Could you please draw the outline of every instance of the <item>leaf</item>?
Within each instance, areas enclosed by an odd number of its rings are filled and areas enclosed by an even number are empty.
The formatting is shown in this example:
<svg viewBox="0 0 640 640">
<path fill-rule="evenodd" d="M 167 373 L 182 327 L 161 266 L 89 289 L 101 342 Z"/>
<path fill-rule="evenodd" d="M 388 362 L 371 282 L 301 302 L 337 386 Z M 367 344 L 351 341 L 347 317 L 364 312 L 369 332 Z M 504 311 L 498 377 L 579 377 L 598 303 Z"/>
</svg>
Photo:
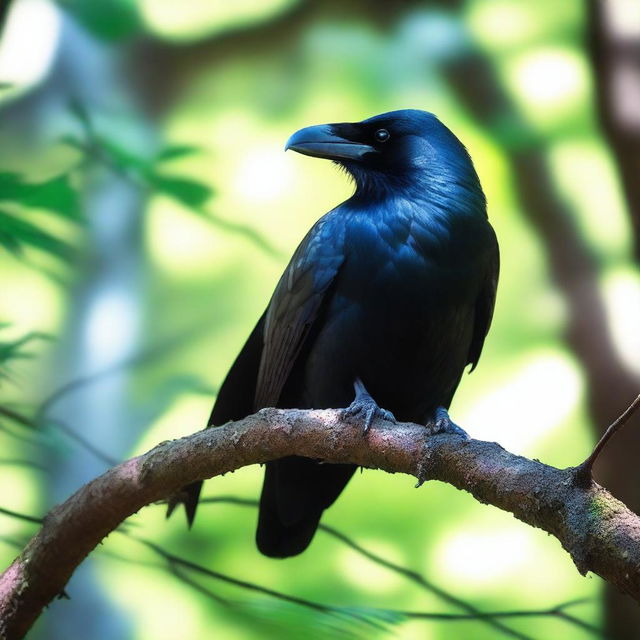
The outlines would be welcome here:
<svg viewBox="0 0 640 640">
<path fill-rule="evenodd" d="M 208 201 L 213 194 L 213 190 L 209 186 L 191 179 L 177 176 L 154 174 L 148 175 L 148 180 L 152 186 L 186 206 L 197 211 Z"/>
<path fill-rule="evenodd" d="M 19 254 L 23 244 L 39 249 L 63 259 L 68 260 L 75 254 L 71 245 L 43 230 L 34 224 L 14 215 L 0 211 L 0 241 L 5 248 L 15 254 Z"/>
<path fill-rule="evenodd" d="M 111 42 L 121 41 L 134 35 L 142 30 L 141 20 L 135 0 L 104 0 L 89 2 L 85 0 L 63 0 L 62 5 L 86 30 L 94 36 L 104 41 Z"/>
<path fill-rule="evenodd" d="M 35 339 L 50 339 L 49 335 L 38 332 L 30 332 L 14 340 L 6 341 L 0 341 L 0 380 L 10 380 L 9 370 L 7 364 L 12 360 L 31 358 L 32 354 L 23 350 L 24 346 Z M 17 415 L 5 406 L 4 411 L 5 417 L 11 417 Z M 0 323 L 0 330 L 11 326 L 7 323 Z"/>
<path fill-rule="evenodd" d="M 72 97 L 69 102 L 69 109 L 71 113 L 78 121 L 86 132 L 93 132 L 93 124 L 90 115 L 83 102 L 78 97 Z"/>
<path fill-rule="evenodd" d="M 129 150 L 117 143 L 100 136 L 95 141 L 104 152 L 108 155 L 110 159 L 116 167 L 122 170 L 135 170 L 147 174 L 151 169 L 151 160 L 135 153 Z"/>
<path fill-rule="evenodd" d="M 21 347 L 35 339 L 50 339 L 49 335 L 39 332 L 30 332 L 13 341 L 4 342 L 0 342 L 0 363 L 6 363 L 9 359 L 28 358 L 32 357 L 31 354 L 21 350 Z"/>
<path fill-rule="evenodd" d="M 82 219 L 77 192 L 72 186 L 68 175 L 64 174 L 41 183 L 34 183 L 25 185 L 29 188 L 29 193 L 26 198 L 23 198 L 22 203 L 27 206 L 45 209 L 55 212 L 75 221 L 81 221 Z"/>
<path fill-rule="evenodd" d="M 161 162 L 175 159 L 199 153 L 203 150 L 197 146 L 186 145 L 171 145 L 166 147 L 159 152 L 156 157 L 156 162 Z"/>
<path fill-rule="evenodd" d="M 21 250 L 20 242 L 12 235 L 0 229 L 0 245 L 15 255 L 19 255 Z"/>
<path fill-rule="evenodd" d="M 69 174 L 62 174 L 42 182 L 26 182 L 19 174 L 4 172 L 0 174 L 0 200 L 15 202 L 23 206 L 44 209 L 54 212 L 75 221 L 81 221 L 81 216 L 77 193 L 71 184 Z"/>
</svg>

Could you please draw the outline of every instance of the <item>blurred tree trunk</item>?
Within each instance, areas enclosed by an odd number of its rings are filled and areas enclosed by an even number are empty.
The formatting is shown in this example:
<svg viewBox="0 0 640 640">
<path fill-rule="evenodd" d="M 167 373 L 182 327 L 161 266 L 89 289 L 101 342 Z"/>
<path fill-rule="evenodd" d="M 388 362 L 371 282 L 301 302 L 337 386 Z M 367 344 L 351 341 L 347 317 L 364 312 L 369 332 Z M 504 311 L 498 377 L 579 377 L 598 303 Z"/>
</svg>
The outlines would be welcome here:
<svg viewBox="0 0 640 640">
<path fill-rule="evenodd" d="M 125 360 L 135 346 L 141 315 L 143 264 L 141 252 L 144 196 L 140 189 L 111 170 L 88 161 L 82 196 L 83 211 L 88 223 L 87 240 L 82 261 L 73 265 L 66 304 L 65 331 L 60 337 L 60 347 L 50 375 L 55 390 L 70 380 L 78 380 Z M 68 131 L 72 100 L 82 105 L 90 116 L 114 112 L 131 114 L 131 120 L 140 123 L 123 88 L 121 67 L 127 47 L 111 47 L 96 40 L 77 24 L 71 16 L 61 11 L 61 27 L 56 54 L 42 84 L 13 103 L 7 104 L 3 111 L 3 127 L 26 144 L 34 145 L 34 155 Z M 75 389 L 61 398 L 44 418 L 46 423 L 53 420 L 51 428 L 59 445 L 46 453 L 50 479 L 45 489 L 49 505 L 61 502 L 82 485 L 109 467 L 86 448 L 70 445 L 56 429 L 56 421 L 74 431 L 100 451 L 108 452 L 116 461 L 125 458 L 145 425 L 136 422 L 134 406 L 130 402 L 130 371 L 123 367 L 110 375 Z M 96 575 L 95 563 L 90 559 L 74 575 L 67 589 L 71 600 L 62 607 L 53 607 L 38 623 L 33 636 L 55 640 L 81 636 L 98 640 L 125 639 L 132 636 L 131 625 Z"/>
<path fill-rule="evenodd" d="M 546 158 L 547 150 L 520 114 L 503 87 L 489 61 L 472 45 L 464 55 L 454 58 L 445 65 L 445 72 L 458 97 L 478 124 L 483 127 L 505 152 L 510 163 L 523 214 L 545 247 L 551 276 L 567 304 L 568 316 L 565 334 L 567 343 L 582 366 L 587 382 L 587 400 L 597 436 L 629 405 L 640 389 L 640 380 L 625 367 L 616 354 L 607 321 L 605 305 L 599 286 L 599 266 L 560 194 Z M 640 418 L 636 415 L 625 430 L 618 434 L 599 459 L 595 471 L 597 479 L 636 512 L 640 512 L 640 468 L 637 463 L 640 447 Z M 606 587 L 607 629 L 617 640 L 636 638 L 640 622 L 640 609 L 628 598 L 613 588 Z"/>
<path fill-rule="evenodd" d="M 634 0 L 588 0 L 587 49 L 591 59 L 595 90 L 595 98 L 602 130 L 609 143 L 625 195 L 633 235 L 632 239 L 635 258 L 640 264 L 640 13 L 631 6 Z M 612 587 L 606 590 L 606 627 L 612 638 L 635 638 L 640 625 L 640 609 Z M 640 513 L 640 475 L 637 464 L 640 453 L 640 443 L 636 437 L 626 450 L 621 448 L 621 442 L 610 454 L 618 455 L 624 466 L 609 468 L 609 475 L 617 477 L 617 485 L 626 485 L 633 498 L 625 502 L 636 511 Z M 635 432 L 637 437 L 639 424 L 636 419 Z M 610 467 L 617 462 L 610 459 Z"/>
<path fill-rule="evenodd" d="M 640 263 L 640 14 L 633 11 L 632 3 L 637 6 L 636 0 L 589 0 L 588 5 L 588 51 L 591 58 L 595 88 L 595 96 L 602 129 L 610 144 L 626 198 L 630 219 L 632 226 L 635 257 Z"/>
</svg>

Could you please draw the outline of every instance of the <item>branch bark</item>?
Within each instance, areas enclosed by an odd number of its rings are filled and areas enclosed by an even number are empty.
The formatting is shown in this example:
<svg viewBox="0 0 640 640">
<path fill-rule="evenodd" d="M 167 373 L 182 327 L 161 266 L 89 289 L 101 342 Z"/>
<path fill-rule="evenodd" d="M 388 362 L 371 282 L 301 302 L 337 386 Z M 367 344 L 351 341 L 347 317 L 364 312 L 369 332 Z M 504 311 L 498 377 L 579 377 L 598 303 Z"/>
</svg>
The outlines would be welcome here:
<svg viewBox="0 0 640 640">
<path fill-rule="evenodd" d="M 53 508 L 45 518 L 43 526 L 9 568 L 0 577 L 0 638 L 10 640 L 23 637 L 43 610 L 64 588 L 75 568 L 121 522 L 147 504 L 163 499 L 193 481 L 219 475 L 248 465 L 296 454 L 336 463 L 354 463 L 361 466 L 414 475 L 420 480 L 441 480 L 472 494 L 476 499 L 513 513 L 519 520 L 553 534 L 571 556 L 582 575 L 591 570 L 640 602 L 640 518 L 596 483 L 585 489 L 574 482 L 574 470 L 554 468 L 507 452 L 497 444 L 446 434 L 430 436 L 425 428 L 416 424 L 379 422 L 365 437 L 358 426 L 340 420 L 339 410 L 287 410 L 265 409 L 254 415 L 222 427 L 205 430 L 178 440 L 164 442 L 145 454 L 122 463 L 78 490 L 66 502 Z"/>
</svg>

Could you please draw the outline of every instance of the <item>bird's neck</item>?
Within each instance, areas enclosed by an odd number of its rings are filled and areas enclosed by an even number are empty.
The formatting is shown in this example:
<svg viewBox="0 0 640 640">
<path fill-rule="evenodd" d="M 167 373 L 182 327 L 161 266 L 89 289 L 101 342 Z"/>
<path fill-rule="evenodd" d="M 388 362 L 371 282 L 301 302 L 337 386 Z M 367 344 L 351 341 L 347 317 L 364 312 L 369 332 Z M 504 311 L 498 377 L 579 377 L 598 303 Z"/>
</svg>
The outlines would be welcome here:
<svg viewBox="0 0 640 640">
<path fill-rule="evenodd" d="M 433 215 L 447 217 L 454 215 L 486 218 L 486 200 L 475 171 L 464 173 L 443 171 L 426 174 L 392 175 L 378 173 L 373 171 L 361 172 L 350 172 L 356 184 L 355 192 L 348 202 L 351 207 L 364 208 L 389 205 L 396 206 L 400 203 L 404 203 L 414 210 L 429 210 Z"/>
</svg>

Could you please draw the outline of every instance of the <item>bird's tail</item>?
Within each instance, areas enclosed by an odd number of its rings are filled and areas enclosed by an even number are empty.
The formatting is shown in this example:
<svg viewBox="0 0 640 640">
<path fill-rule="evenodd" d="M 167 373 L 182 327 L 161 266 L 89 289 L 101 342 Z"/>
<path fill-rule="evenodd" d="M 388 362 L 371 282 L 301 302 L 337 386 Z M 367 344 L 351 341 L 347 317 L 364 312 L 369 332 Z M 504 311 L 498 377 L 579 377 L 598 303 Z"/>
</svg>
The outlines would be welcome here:
<svg viewBox="0 0 640 640">
<path fill-rule="evenodd" d="M 166 517 L 169 518 L 178 505 L 183 504 L 185 508 L 185 512 L 189 528 L 191 527 L 195 518 L 196 511 L 203 482 L 199 481 L 184 487 L 177 493 L 171 496 L 168 500 L 168 505 Z"/>
<path fill-rule="evenodd" d="M 268 557 L 283 558 L 298 555 L 308 547 L 314 536 L 324 510 L 333 504 L 355 471 L 356 466 L 339 464 L 323 464 L 307 458 L 293 456 L 266 463 L 265 476 L 261 497 L 256 540 L 259 551 Z"/>
</svg>

